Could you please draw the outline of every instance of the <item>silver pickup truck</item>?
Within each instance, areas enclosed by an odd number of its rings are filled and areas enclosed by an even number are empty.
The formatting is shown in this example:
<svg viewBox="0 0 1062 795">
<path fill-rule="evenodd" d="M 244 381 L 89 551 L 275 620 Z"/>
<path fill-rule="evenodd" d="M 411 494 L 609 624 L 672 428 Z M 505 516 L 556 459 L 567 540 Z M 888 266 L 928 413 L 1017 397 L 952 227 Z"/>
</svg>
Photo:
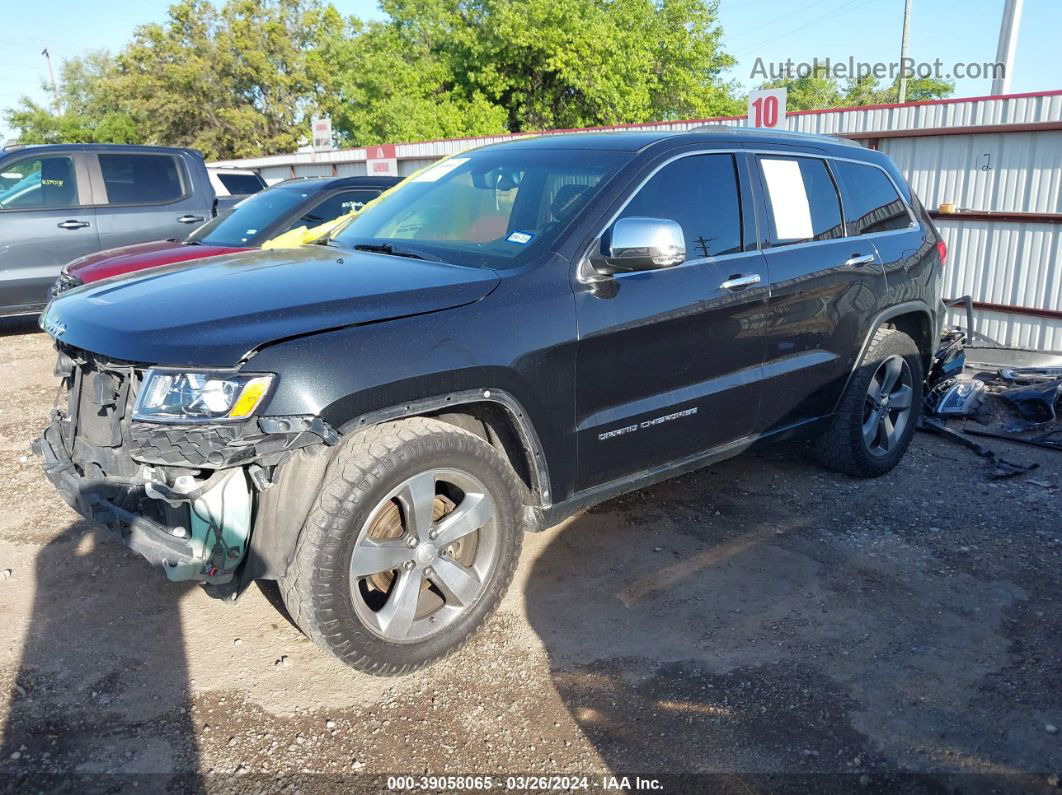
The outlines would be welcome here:
<svg viewBox="0 0 1062 795">
<path fill-rule="evenodd" d="M 0 151 L 0 316 L 37 313 L 47 301 L 47 293 L 63 265 L 79 257 L 115 247 L 169 238 L 181 238 L 216 214 L 219 204 L 201 153 L 191 149 L 145 146 L 90 144 L 65 145 L 10 146 Z"/>
</svg>

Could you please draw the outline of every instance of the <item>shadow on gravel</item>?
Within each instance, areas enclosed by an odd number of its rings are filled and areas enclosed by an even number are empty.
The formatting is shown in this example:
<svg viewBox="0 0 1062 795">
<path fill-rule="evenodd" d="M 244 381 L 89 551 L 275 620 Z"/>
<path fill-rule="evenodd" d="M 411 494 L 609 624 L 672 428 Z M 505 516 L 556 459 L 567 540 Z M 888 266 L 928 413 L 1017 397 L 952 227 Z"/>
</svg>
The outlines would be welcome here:
<svg viewBox="0 0 1062 795">
<path fill-rule="evenodd" d="M 921 526 L 918 514 L 875 516 L 878 525 L 864 531 L 864 518 L 891 481 L 856 482 L 814 469 L 794 447 L 744 457 L 609 502 L 580 516 L 555 535 L 529 574 L 526 601 L 530 622 L 547 649 L 554 684 L 575 721 L 616 776 L 663 778 L 670 791 L 710 788 L 743 793 L 759 787 L 824 791 L 946 791 L 950 788 L 1043 788 L 1045 775 L 1026 775 L 1049 759 L 1049 735 L 998 738 L 1004 724 L 1025 719 L 1019 707 L 989 708 L 983 696 L 985 679 L 1008 665 L 1007 612 L 1026 596 L 1016 585 L 973 578 L 950 567 L 881 524 L 899 522 Z"/>
<path fill-rule="evenodd" d="M 38 315 L 26 315 L 28 316 L 6 317 L 0 317 L 0 337 L 19 335 L 36 332 L 43 333 L 38 324 Z"/>
<path fill-rule="evenodd" d="M 79 520 L 42 548 L 36 561 L 36 591 L 9 716 L 2 729 L 0 791 L 53 791 L 88 792 L 128 790 L 132 784 L 144 791 L 197 791 L 198 750 L 190 710 L 187 667 L 178 601 L 189 586 L 159 582 L 160 575 L 104 532 Z"/>
</svg>

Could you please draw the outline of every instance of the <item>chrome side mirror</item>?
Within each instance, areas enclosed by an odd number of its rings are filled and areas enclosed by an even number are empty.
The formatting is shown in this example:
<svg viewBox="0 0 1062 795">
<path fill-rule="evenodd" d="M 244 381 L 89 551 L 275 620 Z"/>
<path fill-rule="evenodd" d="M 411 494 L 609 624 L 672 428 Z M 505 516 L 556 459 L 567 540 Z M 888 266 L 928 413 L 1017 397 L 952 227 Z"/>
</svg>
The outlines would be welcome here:
<svg viewBox="0 0 1062 795">
<path fill-rule="evenodd" d="M 597 271 L 608 274 L 658 269 L 676 266 L 687 258 L 683 230 L 677 222 L 665 219 L 642 217 L 628 217 L 617 220 L 602 241 L 602 255 L 593 258 L 591 263 Z"/>
</svg>

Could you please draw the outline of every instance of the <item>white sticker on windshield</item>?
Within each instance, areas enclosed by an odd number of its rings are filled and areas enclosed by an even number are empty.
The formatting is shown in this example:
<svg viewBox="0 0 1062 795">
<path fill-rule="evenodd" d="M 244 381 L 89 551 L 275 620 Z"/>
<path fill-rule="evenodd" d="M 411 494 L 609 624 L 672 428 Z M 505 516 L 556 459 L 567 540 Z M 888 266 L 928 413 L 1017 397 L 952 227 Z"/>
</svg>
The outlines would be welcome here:
<svg viewBox="0 0 1062 795">
<path fill-rule="evenodd" d="M 412 180 L 414 182 L 434 182 L 469 160 L 469 158 L 451 158 L 438 164 L 419 175 Z"/>
<path fill-rule="evenodd" d="M 513 231 L 506 239 L 507 241 L 518 244 L 523 245 L 527 244 L 534 236 L 530 233 L 518 231 Z"/>
</svg>

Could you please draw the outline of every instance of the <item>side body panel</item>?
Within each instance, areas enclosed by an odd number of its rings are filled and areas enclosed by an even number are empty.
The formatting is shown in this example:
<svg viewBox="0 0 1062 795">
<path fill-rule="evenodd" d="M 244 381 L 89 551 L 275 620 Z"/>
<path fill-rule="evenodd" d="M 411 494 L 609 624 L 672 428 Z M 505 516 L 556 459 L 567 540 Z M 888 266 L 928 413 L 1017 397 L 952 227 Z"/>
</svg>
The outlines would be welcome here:
<svg viewBox="0 0 1062 795">
<path fill-rule="evenodd" d="M 767 291 L 767 273 L 763 256 L 755 247 L 755 220 L 742 154 L 736 157 L 737 182 L 743 196 L 746 251 L 707 257 L 709 241 L 686 241 L 688 260 L 675 267 L 618 275 L 600 282 L 573 281 L 580 335 L 577 358 L 576 423 L 579 453 L 578 488 L 582 489 L 737 439 L 753 431 L 756 424 L 764 351 L 763 330 Z M 694 160 L 703 156 L 729 158 L 732 154 L 703 149 L 669 156 L 664 162 L 650 161 L 641 175 L 646 178 L 660 167 L 690 169 Z M 720 286 L 729 278 L 760 275 L 761 283 L 733 291 Z M 666 212 L 639 206 L 638 214 L 666 217 Z"/>
<path fill-rule="evenodd" d="M 264 347 L 248 361 L 247 370 L 282 373 L 263 415 L 318 414 L 335 427 L 350 431 L 363 415 L 439 397 L 469 391 L 503 390 L 523 408 L 538 437 L 548 466 L 549 486 L 541 497 L 548 503 L 572 492 L 576 455 L 574 432 L 574 389 L 575 315 L 566 262 L 557 257 L 533 269 L 503 273 L 500 284 L 486 299 L 454 309 L 304 336 Z"/>
<path fill-rule="evenodd" d="M 177 158 L 184 194 L 177 200 L 147 203 L 123 203 L 121 198 L 108 195 L 97 154 L 90 155 L 89 168 L 92 179 L 93 199 L 96 206 L 97 221 L 102 248 L 107 249 L 143 242 L 170 239 L 183 239 L 194 229 L 209 219 L 214 213 L 214 195 L 202 158 L 183 151 L 174 151 L 173 155 Z"/>
<path fill-rule="evenodd" d="M 847 215 L 844 186 L 836 174 L 834 158 L 849 155 L 806 148 L 771 147 L 780 154 L 806 158 L 823 157 L 840 202 L 842 227 L 835 238 L 804 243 L 775 245 L 765 241 L 771 288 L 766 334 L 765 397 L 761 413 L 760 432 L 770 432 L 831 413 L 861 353 L 861 346 L 878 313 L 888 305 L 888 284 L 877 242 L 903 236 L 903 232 L 855 236 L 844 222 Z M 773 155 L 763 154 L 756 157 L 759 197 L 758 207 L 765 229 L 772 230 L 771 205 L 760 160 Z"/>
</svg>

